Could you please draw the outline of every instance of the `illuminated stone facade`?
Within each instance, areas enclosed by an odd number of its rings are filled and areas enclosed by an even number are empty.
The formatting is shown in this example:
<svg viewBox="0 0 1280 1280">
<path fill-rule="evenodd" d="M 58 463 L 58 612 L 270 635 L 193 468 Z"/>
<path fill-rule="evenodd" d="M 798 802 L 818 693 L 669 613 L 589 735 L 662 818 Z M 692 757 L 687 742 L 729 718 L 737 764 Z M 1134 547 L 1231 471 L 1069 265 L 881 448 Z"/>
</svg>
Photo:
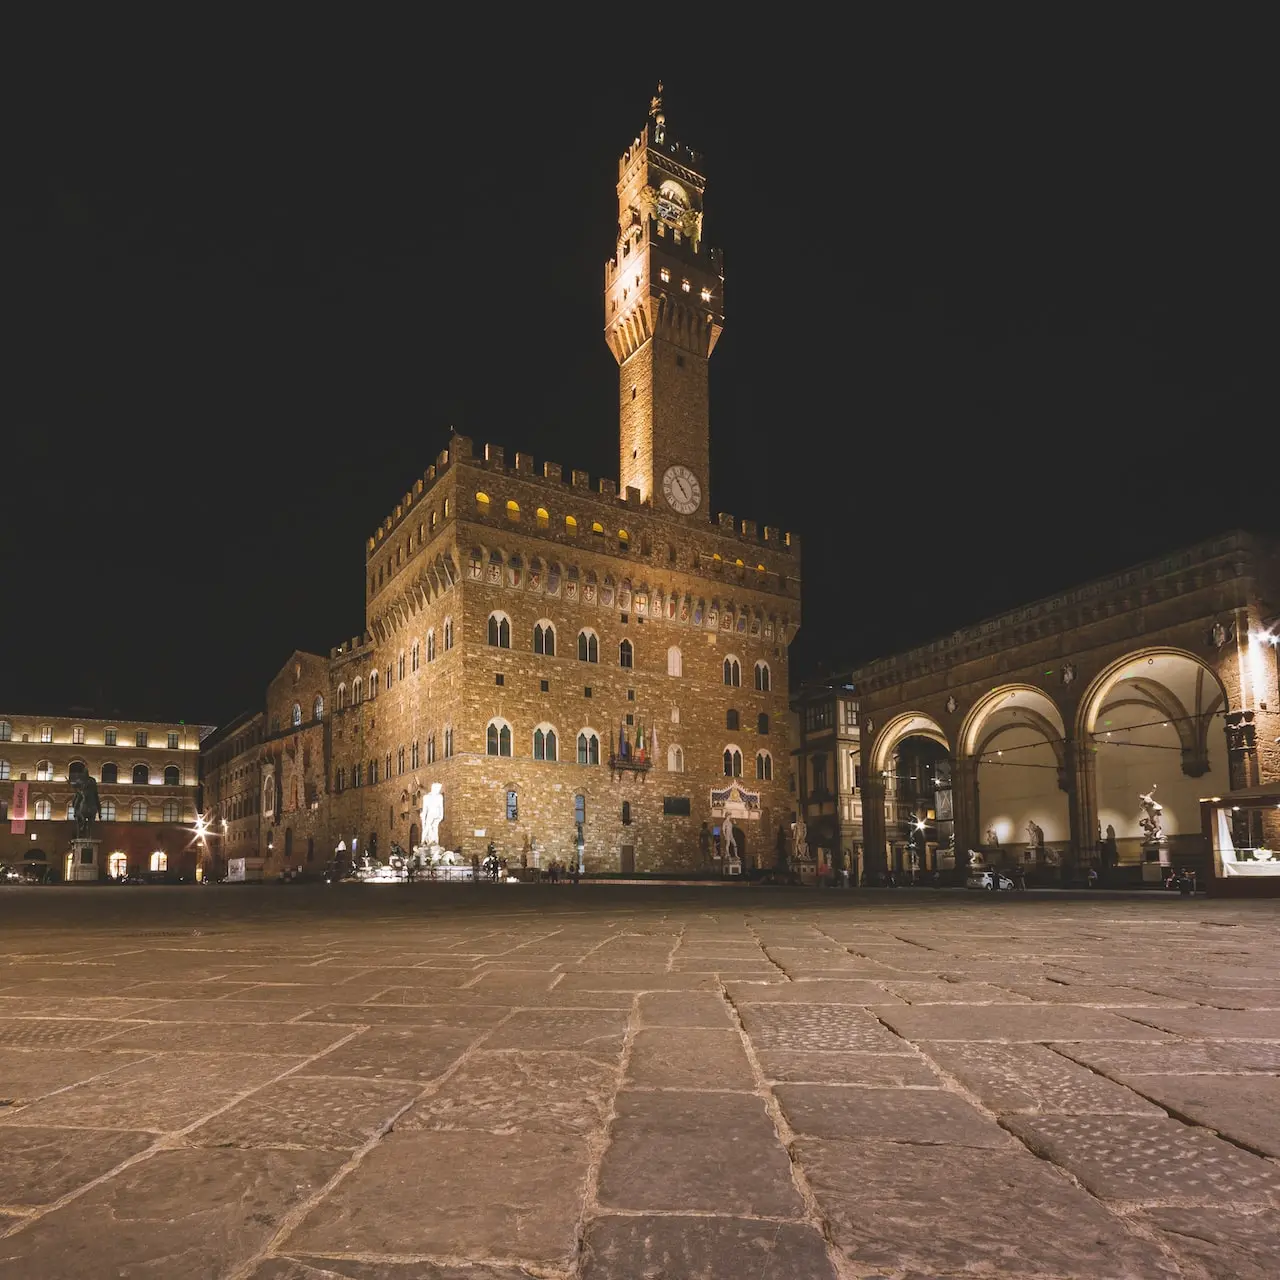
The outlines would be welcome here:
<svg viewBox="0 0 1280 1280">
<path fill-rule="evenodd" d="M 192 835 L 197 811 L 201 738 L 211 733 L 209 727 L 168 722 L 99 719 L 71 716 L 37 716 L 0 713 L 0 863 L 26 868 L 31 875 L 63 880 L 75 828 L 68 811 L 74 795 L 73 776 L 81 770 L 97 782 L 102 818 L 92 825 L 91 837 L 99 841 L 100 874 L 141 873 L 192 878 L 197 860 Z M 27 790 L 26 818 L 16 820 L 15 789 L 24 782 Z"/>
<path fill-rule="evenodd" d="M 541 863 L 576 861 L 579 826 L 588 871 L 678 871 L 706 864 L 698 834 L 718 821 L 711 794 L 736 778 L 750 800 L 737 817 L 748 861 L 772 862 L 775 828 L 792 817 L 787 780 L 788 647 L 800 622 L 800 548 L 796 537 L 722 513 L 710 519 L 708 360 L 721 328 L 723 283 L 716 255 L 701 242 L 703 173 L 699 156 L 668 138 L 659 101 L 619 164 L 619 244 L 605 271 L 606 340 L 619 362 L 621 474 L 625 485 L 514 454 L 455 435 L 367 543 L 365 628 L 327 657 L 296 654 L 274 683 L 263 716 L 246 717 L 242 733 L 219 736 L 217 821 L 252 804 L 234 788 L 249 760 L 258 762 L 258 855 L 266 877 L 342 846 L 385 858 L 393 841 L 407 848 L 418 840 L 422 793 L 438 781 L 446 796 L 441 842 L 470 856 L 493 841 L 514 866 L 536 849 Z M 308 709 L 322 685 L 326 704 L 318 716 Z M 290 723 L 294 702 L 302 707 L 302 723 Z"/>
</svg>

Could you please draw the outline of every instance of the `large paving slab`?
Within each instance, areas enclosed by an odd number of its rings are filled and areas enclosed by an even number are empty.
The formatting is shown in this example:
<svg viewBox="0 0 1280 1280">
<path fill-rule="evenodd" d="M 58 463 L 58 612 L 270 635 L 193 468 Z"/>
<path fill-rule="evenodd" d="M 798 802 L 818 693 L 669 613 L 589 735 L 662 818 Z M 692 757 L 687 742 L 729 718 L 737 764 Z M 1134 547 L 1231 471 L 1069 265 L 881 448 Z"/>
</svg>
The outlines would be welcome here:
<svg viewBox="0 0 1280 1280">
<path fill-rule="evenodd" d="M 323 888 L 0 891 L 0 1277 L 232 1277 L 243 1280 L 866 1280 L 1271 1277 L 1279 1244 L 1275 1121 L 1280 1060 L 1276 904 L 1059 893 L 994 902 L 963 894 L 652 889 L 590 885 L 575 891 L 429 886 L 363 893 Z"/>
</svg>

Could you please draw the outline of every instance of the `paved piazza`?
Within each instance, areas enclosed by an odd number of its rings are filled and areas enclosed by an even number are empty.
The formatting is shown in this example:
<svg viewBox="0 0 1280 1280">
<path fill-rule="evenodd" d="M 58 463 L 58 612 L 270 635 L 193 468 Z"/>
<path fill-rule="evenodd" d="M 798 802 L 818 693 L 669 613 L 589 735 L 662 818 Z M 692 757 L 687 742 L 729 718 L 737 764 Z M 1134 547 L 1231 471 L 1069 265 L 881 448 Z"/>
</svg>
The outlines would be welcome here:
<svg viewBox="0 0 1280 1280">
<path fill-rule="evenodd" d="M 0 1280 L 332 1280 L 828 1280 L 837 1277 L 1273 1277 L 1280 1272 L 1280 905 L 1113 895 L 1000 898 L 975 894 L 490 885 L 10 889 L 0 895 Z"/>
</svg>

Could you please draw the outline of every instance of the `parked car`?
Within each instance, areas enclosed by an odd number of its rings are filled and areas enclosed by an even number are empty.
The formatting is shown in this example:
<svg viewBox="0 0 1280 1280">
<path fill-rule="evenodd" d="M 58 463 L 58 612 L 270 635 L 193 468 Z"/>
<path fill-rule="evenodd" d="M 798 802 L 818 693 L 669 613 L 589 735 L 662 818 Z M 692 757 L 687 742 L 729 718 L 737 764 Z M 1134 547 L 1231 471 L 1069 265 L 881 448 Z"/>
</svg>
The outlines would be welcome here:
<svg viewBox="0 0 1280 1280">
<path fill-rule="evenodd" d="M 1012 891 L 1015 887 L 1012 879 L 1002 873 L 992 872 L 975 873 L 969 877 L 967 883 L 967 888 L 989 891 Z"/>
</svg>

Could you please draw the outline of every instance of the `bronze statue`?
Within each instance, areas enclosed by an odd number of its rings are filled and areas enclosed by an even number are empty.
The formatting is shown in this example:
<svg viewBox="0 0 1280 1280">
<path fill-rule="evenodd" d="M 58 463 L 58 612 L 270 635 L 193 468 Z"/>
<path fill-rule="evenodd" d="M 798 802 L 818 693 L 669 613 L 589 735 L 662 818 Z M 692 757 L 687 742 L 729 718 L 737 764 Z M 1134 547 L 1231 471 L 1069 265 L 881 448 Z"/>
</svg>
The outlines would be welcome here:
<svg viewBox="0 0 1280 1280">
<path fill-rule="evenodd" d="M 89 835 L 93 820 L 100 818 L 101 810 L 96 781 L 88 774 L 75 777 L 73 781 L 75 792 L 72 804 L 72 815 L 76 825 L 76 836 L 83 838 Z"/>
</svg>

